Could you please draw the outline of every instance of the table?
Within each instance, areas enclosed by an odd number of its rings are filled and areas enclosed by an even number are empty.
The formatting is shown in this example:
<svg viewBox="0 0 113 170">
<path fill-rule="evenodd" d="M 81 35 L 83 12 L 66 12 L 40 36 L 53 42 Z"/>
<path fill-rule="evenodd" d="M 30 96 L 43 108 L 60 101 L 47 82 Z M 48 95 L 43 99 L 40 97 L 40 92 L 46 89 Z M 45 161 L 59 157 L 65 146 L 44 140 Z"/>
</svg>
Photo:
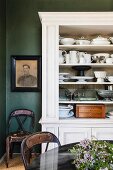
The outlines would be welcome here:
<svg viewBox="0 0 113 170">
<path fill-rule="evenodd" d="M 48 151 L 42 154 L 34 160 L 33 161 L 29 166 L 27 170 L 75 170 L 75 166 L 72 163 L 73 159 L 73 155 L 68 151 L 70 147 L 71 148 L 77 143 L 71 143 L 73 144 L 69 144 L 58 147 Z"/>
<path fill-rule="evenodd" d="M 27 170 L 75 170 L 75 166 L 72 164 L 73 160 L 73 156 L 69 151 L 69 149 L 73 147 L 74 145 L 78 143 L 77 141 L 77 143 L 73 143 L 61 146 L 48 151 L 42 154 L 33 161 L 29 166 Z M 111 140 L 104 140 L 106 141 L 113 144 L 113 141 Z"/>
</svg>

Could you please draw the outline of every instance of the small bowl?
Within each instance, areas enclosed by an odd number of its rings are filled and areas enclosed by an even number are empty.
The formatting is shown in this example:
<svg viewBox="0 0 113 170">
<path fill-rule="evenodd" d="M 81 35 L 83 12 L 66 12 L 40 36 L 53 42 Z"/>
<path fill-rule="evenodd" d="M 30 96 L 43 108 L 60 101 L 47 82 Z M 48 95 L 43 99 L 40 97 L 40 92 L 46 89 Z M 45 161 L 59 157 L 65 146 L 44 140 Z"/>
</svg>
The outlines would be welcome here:
<svg viewBox="0 0 113 170">
<path fill-rule="evenodd" d="M 76 41 L 72 38 L 63 38 L 60 40 L 60 44 L 65 45 L 73 45 L 75 42 Z"/>
<path fill-rule="evenodd" d="M 106 77 L 106 72 L 104 71 L 94 71 L 95 76 L 97 79 L 98 84 L 99 83 L 104 82 L 104 78 Z"/>
<path fill-rule="evenodd" d="M 106 76 L 106 71 L 94 71 L 95 77 L 98 78 L 105 78 Z"/>
</svg>

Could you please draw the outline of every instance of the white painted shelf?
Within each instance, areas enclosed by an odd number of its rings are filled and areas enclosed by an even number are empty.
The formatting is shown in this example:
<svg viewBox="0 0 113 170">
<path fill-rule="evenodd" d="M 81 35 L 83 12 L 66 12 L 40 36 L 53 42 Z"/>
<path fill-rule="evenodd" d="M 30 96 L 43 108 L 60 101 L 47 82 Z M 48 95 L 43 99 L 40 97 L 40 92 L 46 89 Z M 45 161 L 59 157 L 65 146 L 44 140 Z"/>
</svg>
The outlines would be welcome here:
<svg viewBox="0 0 113 170">
<path fill-rule="evenodd" d="M 59 104 L 108 104 L 112 105 L 113 103 L 113 101 L 107 101 L 109 100 L 105 101 L 103 100 L 91 101 L 81 101 L 69 100 L 71 101 L 67 100 L 65 101 L 63 100 L 59 100 Z"/>
<path fill-rule="evenodd" d="M 98 52 L 104 52 L 102 51 L 106 52 L 110 52 L 113 53 L 113 44 L 109 44 L 111 45 L 59 45 L 59 49 L 65 50 L 69 50 L 74 49 L 80 51 L 84 51 L 88 52 L 91 51 L 95 53 Z"/>
<path fill-rule="evenodd" d="M 98 85 L 102 84 L 103 85 L 113 85 L 113 82 L 100 82 L 102 83 L 94 82 L 86 82 L 88 81 L 84 82 L 80 82 L 78 81 L 76 82 L 59 82 L 60 86 L 61 85 L 71 84 L 69 85 L 74 84 L 86 84 L 86 83 L 90 85 L 91 84 Z"/>
<path fill-rule="evenodd" d="M 103 63 L 98 63 L 84 64 L 78 64 L 80 63 L 76 64 L 67 64 L 63 63 L 65 64 L 59 64 L 60 67 L 66 67 L 79 66 L 85 66 L 98 67 L 113 67 L 113 64 L 109 64 L 105 63 L 101 64 Z"/>
</svg>

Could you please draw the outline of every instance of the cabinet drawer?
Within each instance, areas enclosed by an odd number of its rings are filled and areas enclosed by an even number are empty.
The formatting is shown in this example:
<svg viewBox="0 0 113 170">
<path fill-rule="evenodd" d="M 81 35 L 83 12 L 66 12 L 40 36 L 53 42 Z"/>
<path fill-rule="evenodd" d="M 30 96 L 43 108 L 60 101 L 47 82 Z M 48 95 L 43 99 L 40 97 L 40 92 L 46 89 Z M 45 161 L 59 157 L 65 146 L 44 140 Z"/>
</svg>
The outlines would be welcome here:
<svg viewBox="0 0 113 170">
<path fill-rule="evenodd" d="M 76 116 L 76 117 L 81 118 L 105 118 L 105 105 L 89 105 L 91 104 L 87 105 L 77 104 L 75 109 L 76 111 L 75 110 Z"/>
</svg>

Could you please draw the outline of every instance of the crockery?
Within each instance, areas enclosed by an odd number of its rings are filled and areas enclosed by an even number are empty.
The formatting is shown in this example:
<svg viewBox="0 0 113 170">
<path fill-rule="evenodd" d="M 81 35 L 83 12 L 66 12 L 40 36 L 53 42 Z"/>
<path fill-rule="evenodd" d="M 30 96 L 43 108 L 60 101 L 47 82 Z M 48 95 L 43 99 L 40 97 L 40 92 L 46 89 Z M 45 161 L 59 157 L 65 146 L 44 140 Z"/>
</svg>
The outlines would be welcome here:
<svg viewBox="0 0 113 170">
<path fill-rule="evenodd" d="M 91 44 L 94 45 L 109 45 L 110 43 L 110 41 L 108 39 L 101 36 L 97 36 L 99 37 L 92 39 Z"/>
<path fill-rule="evenodd" d="M 86 80 L 89 80 L 94 78 L 95 77 L 85 76 L 73 76 L 69 77 L 72 79 L 76 79 L 80 82 L 86 82 Z"/>
<path fill-rule="evenodd" d="M 64 38 L 60 39 L 60 44 L 65 45 L 73 45 L 75 42 L 76 41 L 72 38 Z"/>
<path fill-rule="evenodd" d="M 96 62 L 97 63 L 102 63 L 106 62 L 106 59 L 111 55 L 108 53 L 97 53 L 92 55 L 92 60 Z"/>
<path fill-rule="evenodd" d="M 95 77 L 97 78 L 97 82 L 104 82 L 104 78 L 106 77 L 106 71 L 94 71 Z"/>
<path fill-rule="evenodd" d="M 107 79 L 111 82 L 113 82 L 113 76 L 107 76 Z"/>
<path fill-rule="evenodd" d="M 108 64 L 112 64 L 113 62 L 113 58 L 106 58 L 106 63 Z"/>
<path fill-rule="evenodd" d="M 74 115 L 75 114 L 71 111 L 73 108 L 73 106 L 71 105 L 64 106 L 62 105 L 60 106 L 59 107 L 59 117 L 62 118 L 70 117 Z"/>
<path fill-rule="evenodd" d="M 70 59 L 70 63 L 74 64 L 78 63 L 78 56 L 79 52 L 77 51 L 69 51 Z"/>
<path fill-rule="evenodd" d="M 75 40 L 75 43 L 78 45 L 89 45 L 90 44 L 90 40 L 88 40 L 83 37 L 79 38 L 81 39 Z"/>
<path fill-rule="evenodd" d="M 59 73 L 59 81 L 62 82 L 66 79 L 69 79 L 69 73 Z"/>
<path fill-rule="evenodd" d="M 110 40 L 113 45 L 113 37 L 109 37 Z"/>
<path fill-rule="evenodd" d="M 113 91 L 111 90 L 97 90 L 98 95 L 106 99 L 106 100 L 110 100 L 108 99 L 113 98 Z"/>
<path fill-rule="evenodd" d="M 66 51 L 64 50 L 59 50 L 59 64 L 63 64 L 64 62 L 64 57 L 63 52 L 65 55 Z"/>
</svg>

